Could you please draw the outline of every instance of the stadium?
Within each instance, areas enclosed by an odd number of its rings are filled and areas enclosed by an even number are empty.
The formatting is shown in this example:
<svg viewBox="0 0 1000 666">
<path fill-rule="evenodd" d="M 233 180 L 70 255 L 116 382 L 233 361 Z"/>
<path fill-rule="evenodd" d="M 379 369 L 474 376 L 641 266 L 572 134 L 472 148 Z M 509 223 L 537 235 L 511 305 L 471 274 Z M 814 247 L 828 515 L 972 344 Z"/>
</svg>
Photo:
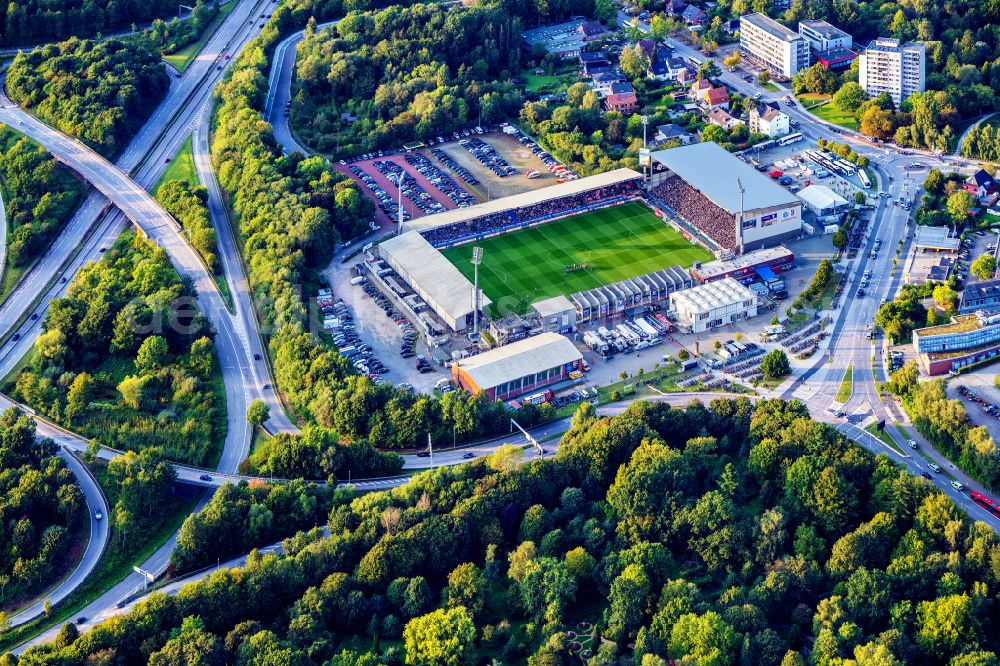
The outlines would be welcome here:
<svg viewBox="0 0 1000 666">
<path fill-rule="evenodd" d="M 424 217 L 405 226 L 405 232 L 379 244 L 378 254 L 454 333 L 470 328 L 475 308 L 471 256 L 474 245 L 484 249 L 484 258 L 479 268 L 480 310 L 495 316 L 529 313 L 532 303 L 563 295 L 576 304 L 579 320 L 620 317 L 648 304 L 666 302 L 670 292 L 692 286 L 688 269 L 697 263 L 758 247 L 777 244 L 800 233 L 800 202 L 792 195 L 715 144 L 698 144 L 656 153 L 651 186 L 644 189 L 641 174 L 631 169 L 620 169 L 541 189 Z M 744 186 L 743 197 L 738 192 L 737 177 Z"/>
<path fill-rule="evenodd" d="M 653 173 L 649 183 L 648 196 L 652 204 L 666 212 L 673 222 L 690 233 L 718 254 L 742 254 L 746 251 L 775 246 L 801 235 L 801 201 L 789 191 L 713 142 L 703 142 L 652 153 Z"/>
</svg>

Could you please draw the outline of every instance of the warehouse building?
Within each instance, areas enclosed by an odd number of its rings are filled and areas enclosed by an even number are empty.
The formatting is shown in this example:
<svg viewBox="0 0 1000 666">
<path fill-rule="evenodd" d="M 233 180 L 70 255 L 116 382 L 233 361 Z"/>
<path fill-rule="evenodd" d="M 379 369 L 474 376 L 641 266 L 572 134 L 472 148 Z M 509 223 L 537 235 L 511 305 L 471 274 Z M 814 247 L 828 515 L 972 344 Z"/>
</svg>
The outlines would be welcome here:
<svg viewBox="0 0 1000 666">
<path fill-rule="evenodd" d="M 453 332 L 461 332 L 471 327 L 474 309 L 473 302 L 474 286 L 457 268 L 416 231 L 411 231 L 382 242 L 378 247 L 378 253 L 385 261 L 428 305 Z M 489 298 L 480 294 L 480 310 L 489 306 L 492 302 Z"/>
<path fill-rule="evenodd" d="M 546 387 L 568 379 L 570 373 L 580 371 L 582 366 L 582 354 L 569 339 L 556 333 L 549 332 L 517 341 L 458 361 L 452 365 L 452 376 L 457 385 L 476 395 L 484 393 L 492 400 L 505 400 L 540 391 Z"/>
<path fill-rule="evenodd" d="M 681 326 L 693 333 L 704 332 L 756 316 L 758 312 L 758 297 L 753 291 L 730 277 L 669 295 L 671 304 Z"/>
</svg>

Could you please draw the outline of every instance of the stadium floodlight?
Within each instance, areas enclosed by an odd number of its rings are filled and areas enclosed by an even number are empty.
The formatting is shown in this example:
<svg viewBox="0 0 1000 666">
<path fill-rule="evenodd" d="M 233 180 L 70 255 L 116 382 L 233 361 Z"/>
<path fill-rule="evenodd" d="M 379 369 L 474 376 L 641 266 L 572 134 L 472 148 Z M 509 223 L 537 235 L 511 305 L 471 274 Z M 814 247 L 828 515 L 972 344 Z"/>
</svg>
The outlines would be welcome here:
<svg viewBox="0 0 1000 666">
<path fill-rule="evenodd" d="M 737 238 L 738 244 L 739 254 L 743 255 L 743 229 L 745 208 L 744 207 L 744 200 L 745 190 L 740 180 L 737 176 L 737 183 L 740 196 L 740 212 L 739 217 Z"/>
<path fill-rule="evenodd" d="M 478 277 L 479 265 L 481 264 L 484 252 L 482 247 L 474 245 L 471 262 L 474 267 L 474 274 L 473 323 L 473 334 L 478 337 L 478 320 L 480 305 L 480 295 L 478 285 Z"/>
<path fill-rule="evenodd" d="M 397 235 L 401 235 L 404 223 L 404 216 L 402 202 L 402 174 L 397 174 L 396 182 L 398 191 L 398 203 L 397 216 L 398 220 Z"/>
</svg>

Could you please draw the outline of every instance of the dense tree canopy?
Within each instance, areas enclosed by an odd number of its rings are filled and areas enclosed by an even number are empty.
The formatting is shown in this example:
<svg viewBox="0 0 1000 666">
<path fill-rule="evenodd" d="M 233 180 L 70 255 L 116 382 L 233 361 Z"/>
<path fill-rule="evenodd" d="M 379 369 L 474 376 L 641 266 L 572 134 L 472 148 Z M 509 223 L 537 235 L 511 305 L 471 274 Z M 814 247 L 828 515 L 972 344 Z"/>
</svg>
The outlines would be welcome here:
<svg viewBox="0 0 1000 666">
<path fill-rule="evenodd" d="M 397 490 L 332 501 L 325 539 L 318 529 L 284 541 L 286 556 L 252 554 L 243 569 L 219 572 L 173 596 L 156 594 L 123 617 L 109 620 L 85 635 L 25 652 L 20 664 L 142 663 L 184 650 L 239 664 L 460 664 L 499 658 L 505 663 L 574 664 L 565 630 L 586 619 L 606 641 L 594 651 L 601 664 L 632 656 L 635 663 L 774 664 L 816 664 L 940 664 L 995 663 L 998 644 L 992 591 L 1000 582 L 1000 540 L 986 525 L 974 523 L 930 484 L 847 442 L 835 430 L 813 420 L 799 402 L 739 399 L 673 409 L 664 404 L 636 403 L 619 417 L 598 419 L 585 413 L 575 419 L 553 459 L 510 466 L 508 450 L 469 465 L 428 471 Z M 294 504 L 297 491 L 229 486 L 213 500 L 211 537 L 197 543 L 243 540 L 277 515 L 268 495 L 283 491 Z M 289 505 L 296 521 L 308 513 Z"/>
<path fill-rule="evenodd" d="M 4 128 L 0 132 L 0 177 L 4 190 L 4 203 L 10 235 L 7 240 L 7 260 L 14 266 L 25 266 L 41 254 L 72 215 L 85 191 L 83 185 L 67 170 L 57 163 L 54 157 L 38 144 L 14 131 Z"/>
<path fill-rule="evenodd" d="M 101 42 L 73 39 L 57 44 L 51 44 L 18 54 L 8 69 L 5 88 L 12 98 L 58 129 L 85 142 L 106 157 L 112 157 L 122 150 L 132 135 L 162 99 L 170 84 L 156 46 L 146 38 L 112 39 Z"/>
<path fill-rule="evenodd" d="M 394 6 L 378 12 L 350 12 L 333 28 L 317 32 L 309 28 L 300 49 L 296 70 L 300 90 L 293 101 L 292 121 L 309 145 L 325 152 L 351 155 L 373 149 L 394 147 L 416 138 L 424 140 L 481 122 L 494 123 L 517 112 L 523 100 L 508 79 L 520 70 L 522 20 L 498 3 L 461 9 L 433 4 L 419 4 L 408 7 Z M 345 121 L 344 112 L 356 120 Z"/>
<path fill-rule="evenodd" d="M 43 414 L 107 445 L 128 451 L 158 446 L 168 458 L 204 465 L 218 451 L 225 433 L 224 406 L 211 381 L 218 370 L 209 322 L 195 309 L 193 287 L 179 277 L 163 250 L 127 231 L 98 262 L 85 266 L 74 278 L 66 297 L 51 302 L 30 364 L 17 378 L 13 394 Z"/>
<path fill-rule="evenodd" d="M 15 409 L 9 409 L 0 416 L 0 529 L 0 604 L 5 605 L 24 599 L 63 572 L 74 536 L 85 528 L 87 512 L 85 499 L 72 473 L 56 455 L 57 445 L 50 439 L 35 440 L 35 422 Z"/>
</svg>

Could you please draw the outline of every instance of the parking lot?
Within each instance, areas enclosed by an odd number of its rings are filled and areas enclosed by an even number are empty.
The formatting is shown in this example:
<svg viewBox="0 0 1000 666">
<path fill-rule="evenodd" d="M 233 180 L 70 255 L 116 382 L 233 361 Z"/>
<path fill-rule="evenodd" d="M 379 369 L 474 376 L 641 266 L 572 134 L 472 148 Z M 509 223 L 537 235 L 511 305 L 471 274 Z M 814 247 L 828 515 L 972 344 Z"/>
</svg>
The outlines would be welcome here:
<svg viewBox="0 0 1000 666">
<path fill-rule="evenodd" d="M 997 365 L 991 365 L 975 371 L 955 377 L 949 381 L 946 392 L 948 397 L 961 400 L 965 407 L 970 419 L 975 426 L 986 426 L 994 442 L 1000 442 L 1000 392 L 993 383 L 997 372 Z"/>
<path fill-rule="evenodd" d="M 571 179 L 577 176 L 566 170 L 561 177 L 550 172 L 549 167 L 556 164 L 555 159 L 522 133 L 513 135 L 487 128 L 474 128 L 429 140 L 425 146 L 411 151 L 400 149 L 370 153 L 341 161 L 335 166 L 358 183 L 362 192 L 376 203 L 376 220 L 379 227 L 388 228 L 397 222 L 399 191 L 396 184 L 402 175 L 404 222 L 453 208 L 470 206 L 488 200 L 534 190 L 556 183 L 560 177 Z"/>
<path fill-rule="evenodd" d="M 358 275 L 354 268 L 357 261 L 332 264 L 324 274 L 331 285 L 335 285 L 337 298 L 343 302 L 353 319 L 353 326 L 361 343 L 370 347 L 370 354 L 380 362 L 385 369 L 378 373 L 380 380 L 397 385 L 403 383 L 411 385 L 418 392 L 431 393 L 436 382 L 445 376 L 441 368 L 434 366 L 434 372 L 421 373 L 416 370 L 416 355 L 429 356 L 429 351 L 419 335 L 415 336 L 412 348 L 413 356 L 403 357 L 401 353 L 407 330 L 413 327 L 401 327 L 365 290 L 365 285 L 350 284 Z"/>
<path fill-rule="evenodd" d="M 481 183 L 476 189 L 485 198 L 494 199 L 539 189 L 556 183 L 557 177 L 549 171 L 544 162 L 515 137 L 501 132 L 495 132 L 477 138 L 495 151 L 497 155 L 516 171 L 516 175 L 502 176 L 492 171 L 479 160 L 474 154 L 467 150 L 456 141 L 448 142 L 438 148 L 450 158 L 473 174 Z M 525 176 L 531 171 L 537 171 L 539 175 L 533 179 Z"/>
</svg>

